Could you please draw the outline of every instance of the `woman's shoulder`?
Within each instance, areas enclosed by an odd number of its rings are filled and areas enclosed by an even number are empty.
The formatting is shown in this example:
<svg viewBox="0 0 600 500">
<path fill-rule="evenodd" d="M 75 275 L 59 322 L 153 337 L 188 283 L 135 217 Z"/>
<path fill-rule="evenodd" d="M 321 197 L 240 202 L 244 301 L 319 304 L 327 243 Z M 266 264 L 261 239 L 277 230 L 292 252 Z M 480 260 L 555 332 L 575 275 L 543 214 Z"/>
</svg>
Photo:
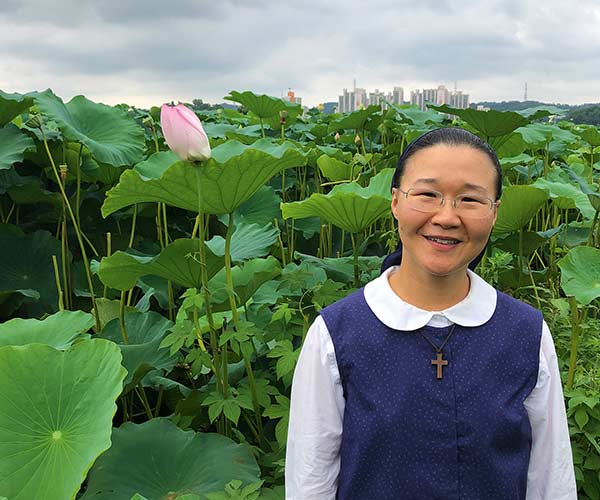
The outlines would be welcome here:
<svg viewBox="0 0 600 500">
<path fill-rule="evenodd" d="M 360 288 L 350 291 L 347 295 L 340 299 L 332 303 L 321 309 L 319 313 L 323 316 L 323 312 L 326 315 L 331 314 L 356 308 L 358 304 L 364 302 L 364 286 Z"/>
<path fill-rule="evenodd" d="M 496 288 L 497 296 L 497 308 L 500 308 L 500 312 L 506 313 L 507 312 L 521 316 L 531 317 L 533 319 L 541 322 L 543 318 L 542 312 L 534 306 L 516 298 L 507 293 L 501 291 Z"/>
</svg>

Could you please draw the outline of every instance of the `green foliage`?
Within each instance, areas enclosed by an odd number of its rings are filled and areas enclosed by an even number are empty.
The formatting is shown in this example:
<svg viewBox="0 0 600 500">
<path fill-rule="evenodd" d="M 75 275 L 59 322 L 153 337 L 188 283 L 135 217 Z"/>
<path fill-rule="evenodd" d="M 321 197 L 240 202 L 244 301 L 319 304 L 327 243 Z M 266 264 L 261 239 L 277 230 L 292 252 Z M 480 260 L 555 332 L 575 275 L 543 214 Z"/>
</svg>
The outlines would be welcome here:
<svg viewBox="0 0 600 500">
<path fill-rule="evenodd" d="M 0 417 L 0 492 L 10 498 L 61 500 L 65 498 L 159 500 L 284 499 L 283 479 L 292 376 L 308 329 L 320 310 L 379 276 L 381 257 L 395 247 L 399 235 L 390 211 L 390 180 L 397 158 L 410 141 L 433 127 L 462 125 L 488 140 L 497 151 L 503 170 L 503 193 L 491 241 L 477 272 L 494 286 L 542 309 L 554 338 L 561 372 L 566 375 L 565 395 L 580 498 L 600 499 L 600 369 L 600 282 L 598 271 L 600 240 L 600 133 L 597 128 L 557 120 L 562 110 L 529 102 L 518 108 L 487 112 L 433 105 L 425 112 L 413 106 L 372 106 L 343 115 L 322 115 L 275 97 L 235 91 L 225 98 L 243 105 L 237 110 L 195 105 L 212 145 L 212 159 L 195 165 L 181 161 L 166 148 L 159 126 L 159 108 L 140 110 L 123 105 L 110 107 L 77 96 L 67 103 L 49 91 L 24 95 L 0 93 L 0 314 L 6 321 L 0 325 L 0 398 L 11 403 Z M 81 249 L 90 254 L 95 300 L 93 305 Z M 59 169 L 60 187 L 51 165 Z M 39 448 L 35 436 L 46 436 Z M 111 417 L 115 428 L 110 441 Z"/>
</svg>

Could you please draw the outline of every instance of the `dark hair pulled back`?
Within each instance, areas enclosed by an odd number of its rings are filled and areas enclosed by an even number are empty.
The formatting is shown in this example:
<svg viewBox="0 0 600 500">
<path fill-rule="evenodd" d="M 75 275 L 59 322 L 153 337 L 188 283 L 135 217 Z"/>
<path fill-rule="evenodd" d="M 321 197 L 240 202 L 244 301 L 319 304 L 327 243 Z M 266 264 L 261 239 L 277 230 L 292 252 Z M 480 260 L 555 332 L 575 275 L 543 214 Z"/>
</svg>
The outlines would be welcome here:
<svg viewBox="0 0 600 500">
<path fill-rule="evenodd" d="M 502 193 L 502 169 L 496 154 L 489 144 L 476 135 L 464 129 L 457 127 L 448 127 L 435 129 L 427 132 L 412 141 L 404 150 L 398 161 L 392 180 L 391 189 L 398 188 L 408 160 L 419 151 L 440 144 L 452 146 L 469 146 L 485 154 L 490 160 L 496 172 L 495 199 L 499 200 Z M 400 240 L 395 251 L 384 258 L 381 268 L 382 273 L 389 267 L 400 264 L 402 256 L 402 244 Z M 468 265 L 472 271 L 482 259 L 487 247 L 487 244 L 480 254 Z"/>
</svg>

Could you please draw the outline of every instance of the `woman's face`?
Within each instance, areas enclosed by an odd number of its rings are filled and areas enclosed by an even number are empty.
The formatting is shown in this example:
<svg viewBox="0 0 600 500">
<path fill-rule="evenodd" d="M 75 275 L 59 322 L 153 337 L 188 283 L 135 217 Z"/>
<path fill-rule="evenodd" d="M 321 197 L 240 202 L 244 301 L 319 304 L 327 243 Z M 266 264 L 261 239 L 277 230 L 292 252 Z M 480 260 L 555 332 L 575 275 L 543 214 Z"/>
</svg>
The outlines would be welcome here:
<svg viewBox="0 0 600 500">
<path fill-rule="evenodd" d="M 469 263 L 483 250 L 496 219 L 498 209 L 489 210 L 489 216 L 483 219 L 461 217 L 452 206 L 452 200 L 458 195 L 467 193 L 476 194 L 495 200 L 496 171 L 493 164 L 486 154 L 472 147 L 463 145 L 457 146 L 439 144 L 418 151 L 407 162 L 400 184 L 400 189 L 406 192 L 411 188 L 422 188 L 434 190 L 443 194 L 446 201 L 443 206 L 436 211 L 427 213 L 418 211 L 408 206 L 405 196 L 395 188 L 392 191 L 392 212 L 398 223 L 400 236 L 403 246 L 402 265 L 410 266 L 413 271 L 441 277 L 465 273 Z M 431 240 L 431 237 L 458 240 L 458 242 L 447 245 Z"/>
</svg>

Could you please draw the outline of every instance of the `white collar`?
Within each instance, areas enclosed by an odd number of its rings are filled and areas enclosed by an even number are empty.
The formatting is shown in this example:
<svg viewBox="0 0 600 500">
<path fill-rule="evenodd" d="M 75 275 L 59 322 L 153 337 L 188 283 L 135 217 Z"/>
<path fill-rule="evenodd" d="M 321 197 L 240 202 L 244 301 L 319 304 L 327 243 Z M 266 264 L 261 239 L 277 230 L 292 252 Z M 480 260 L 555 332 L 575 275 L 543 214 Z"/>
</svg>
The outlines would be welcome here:
<svg viewBox="0 0 600 500">
<path fill-rule="evenodd" d="M 428 324 L 432 326 L 446 326 L 452 323 L 468 327 L 480 326 L 488 321 L 492 316 L 496 308 L 497 296 L 496 290 L 476 274 L 469 269 L 470 285 L 469 293 L 462 301 L 442 311 L 426 311 L 410 304 L 401 299 L 392 289 L 387 277 L 400 266 L 392 266 L 386 270 L 378 277 L 365 285 L 364 294 L 367 304 L 380 321 L 387 326 L 396 330 L 413 331 Z"/>
</svg>

